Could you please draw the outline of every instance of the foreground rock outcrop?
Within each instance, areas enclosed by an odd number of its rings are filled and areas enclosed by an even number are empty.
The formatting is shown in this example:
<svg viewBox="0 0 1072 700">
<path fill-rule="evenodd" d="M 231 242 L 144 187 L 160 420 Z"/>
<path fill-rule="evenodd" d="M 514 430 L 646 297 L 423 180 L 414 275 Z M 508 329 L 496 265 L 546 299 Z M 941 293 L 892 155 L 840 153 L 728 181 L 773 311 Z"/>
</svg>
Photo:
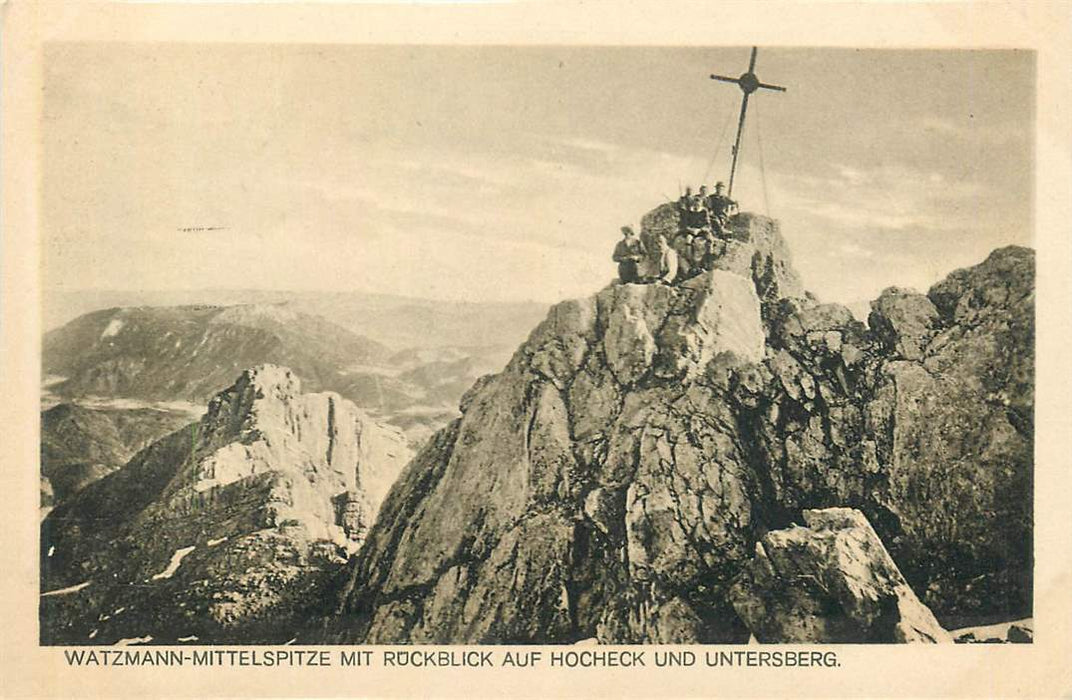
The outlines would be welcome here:
<svg viewBox="0 0 1072 700">
<path fill-rule="evenodd" d="M 908 585 L 863 514 L 853 509 L 832 508 L 821 510 L 805 510 L 802 516 L 807 526 L 769 532 L 756 545 L 755 556 L 729 590 L 735 610 L 759 642 L 818 643 L 936 643 L 953 641 Z"/>
<path fill-rule="evenodd" d="M 157 642 L 285 642 L 304 625 L 326 580 L 363 541 L 387 490 L 411 455 L 399 432 L 374 423 L 351 403 L 332 393 L 302 394 L 296 376 L 287 368 L 265 365 L 244 372 L 236 383 L 211 401 L 203 419 L 143 449 L 124 467 L 82 489 L 50 514 L 42 524 L 42 562 L 41 635 L 43 643 L 114 643 L 123 639 L 150 639 Z"/>
<path fill-rule="evenodd" d="M 1001 248 L 975 268 L 955 272 L 925 295 L 890 289 L 874 304 L 870 327 L 859 323 L 844 306 L 818 303 L 803 291 L 774 221 L 742 214 L 716 268 L 678 286 L 612 285 L 591 298 L 558 303 L 500 374 L 481 379 L 462 400 L 463 415 L 427 443 L 389 494 L 364 549 L 354 561 L 325 637 L 331 641 L 406 642 L 571 642 L 595 637 L 604 642 L 745 642 L 750 632 L 732 606 L 729 589 L 766 533 L 800 522 L 805 508 L 852 507 L 866 515 L 913 589 L 943 622 L 991 616 L 1024 617 L 1030 614 L 1034 258 L 1027 248 Z M 643 236 L 675 224 L 672 210 L 663 206 L 645 218 Z"/>
</svg>

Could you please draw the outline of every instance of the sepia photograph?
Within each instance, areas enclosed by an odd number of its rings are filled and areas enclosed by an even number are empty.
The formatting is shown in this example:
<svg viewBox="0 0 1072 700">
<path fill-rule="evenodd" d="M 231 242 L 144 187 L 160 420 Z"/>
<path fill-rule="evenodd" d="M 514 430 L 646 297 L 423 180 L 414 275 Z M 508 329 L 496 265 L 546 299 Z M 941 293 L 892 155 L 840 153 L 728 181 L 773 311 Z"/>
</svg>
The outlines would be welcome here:
<svg viewBox="0 0 1072 700">
<path fill-rule="evenodd" d="M 1031 641 L 1034 358 L 1033 52 L 692 47 L 688 48 L 62 44 L 45 49 L 40 624 L 42 644 L 525 643 L 911 643 Z"/>
<path fill-rule="evenodd" d="M 844 695 L 885 684 L 885 694 L 1057 696 L 1072 678 L 1067 662 L 1069 557 L 1067 431 L 1069 249 L 1067 123 L 1056 117 L 1072 86 L 1051 79 L 1069 51 L 1021 37 L 1048 12 L 1041 4 L 984 40 L 982 17 L 1014 17 L 1011 8 L 980 10 L 974 26 L 966 6 L 937 10 L 915 42 L 871 27 L 836 43 L 806 29 L 797 3 L 793 31 L 730 31 L 743 6 L 677 35 L 624 2 L 619 20 L 592 9 L 542 24 L 536 7 L 316 8 L 312 6 L 78 9 L 33 36 L 32 63 L 9 42 L 5 55 L 4 416 L 15 420 L 0 479 L 13 504 L 4 587 L 18 616 L 2 654 L 11 696 L 567 696 Z M 891 12 L 845 7 L 846 18 Z"/>
</svg>

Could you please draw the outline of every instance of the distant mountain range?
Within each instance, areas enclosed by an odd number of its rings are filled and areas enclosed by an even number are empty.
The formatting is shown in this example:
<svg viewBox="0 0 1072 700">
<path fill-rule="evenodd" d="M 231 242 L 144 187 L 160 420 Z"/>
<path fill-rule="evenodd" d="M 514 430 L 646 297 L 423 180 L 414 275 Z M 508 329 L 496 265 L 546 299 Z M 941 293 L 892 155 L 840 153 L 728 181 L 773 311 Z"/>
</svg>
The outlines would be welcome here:
<svg viewBox="0 0 1072 700">
<path fill-rule="evenodd" d="M 532 302 L 471 302 L 445 301 L 356 292 L 307 292 L 248 290 L 146 291 L 105 290 L 85 290 L 69 291 L 44 289 L 43 326 L 49 331 L 89 312 L 115 307 L 223 306 L 257 304 L 283 305 L 287 309 L 321 317 L 397 351 L 413 348 L 476 347 L 496 350 L 505 360 L 530 331 L 546 314 L 549 304 Z"/>
<path fill-rule="evenodd" d="M 196 306 L 153 308 L 149 307 L 108 309 L 87 314 L 45 335 L 43 347 L 43 372 L 66 378 L 51 387 L 52 392 L 62 396 L 100 395 L 164 401 L 179 400 L 202 402 L 230 384 L 243 369 L 263 362 L 287 362 L 313 389 L 338 386 L 349 365 L 368 365 L 384 361 L 390 354 L 386 347 L 319 318 L 270 304 L 226 307 Z"/>
</svg>

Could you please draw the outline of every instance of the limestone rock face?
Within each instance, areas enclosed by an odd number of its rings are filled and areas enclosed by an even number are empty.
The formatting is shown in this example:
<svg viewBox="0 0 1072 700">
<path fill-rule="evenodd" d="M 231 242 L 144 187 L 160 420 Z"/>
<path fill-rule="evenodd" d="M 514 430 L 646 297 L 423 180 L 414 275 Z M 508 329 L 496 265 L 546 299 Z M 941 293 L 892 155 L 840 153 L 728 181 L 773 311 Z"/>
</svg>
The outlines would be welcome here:
<svg viewBox="0 0 1072 700">
<path fill-rule="evenodd" d="M 399 431 L 381 427 L 337 394 L 302 394 L 297 378 L 287 368 L 265 365 L 245 371 L 233 386 L 212 399 L 204 418 L 143 450 L 124 467 L 90 485 L 54 510 L 42 524 L 42 640 L 46 643 L 112 643 L 121 638 L 150 636 L 160 642 L 191 635 L 202 641 L 286 641 L 304 621 L 302 613 L 334 568 L 362 543 L 387 490 L 411 455 Z M 88 586 L 71 593 L 48 594 L 88 582 Z"/>
<path fill-rule="evenodd" d="M 854 509 L 834 508 L 803 511 L 806 526 L 768 532 L 756 545 L 754 558 L 744 569 L 729 592 L 736 611 L 760 642 L 810 643 L 905 642 L 931 643 L 952 642 L 952 638 L 938 623 L 933 614 L 916 597 L 863 514 Z"/>
<path fill-rule="evenodd" d="M 731 602 L 730 588 L 768 532 L 802 522 L 805 509 L 851 507 L 863 512 L 913 590 L 945 624 L 992 616 L 1030 616 L 1034 260 L 1030 249 L 998 249 L 982 264 L 952 274 L 926 296 L 890 289 L 874 304 L 872 328 L 859 323 L 844 306 L 818 303 L 803 291 L 775 223 L 741 214 L 716 268 L 680 285 L 612 285 L 590 298 L 559 303 L 521 346 L 503 372 L 482 379 L 463 397 L 461 417 L 427 443 L 392 489 L 362 551 L 354 559 L 325 638 L 335 641 L 464 643 L 469 642 L 745 642 L 750 632 Z M 642 237 L 677 229 L 673 205 L 663 205 L 644 217 Z"/>
</svg>

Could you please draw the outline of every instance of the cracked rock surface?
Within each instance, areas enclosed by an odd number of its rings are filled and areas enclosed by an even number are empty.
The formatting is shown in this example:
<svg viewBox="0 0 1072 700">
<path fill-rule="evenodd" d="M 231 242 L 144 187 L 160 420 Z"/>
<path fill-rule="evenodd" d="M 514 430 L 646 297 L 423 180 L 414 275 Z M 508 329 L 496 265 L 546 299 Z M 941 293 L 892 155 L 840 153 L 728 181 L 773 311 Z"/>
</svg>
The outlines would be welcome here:
<svg viewBox="0 0 1072 700">
<path fill-rule="evenodd" d="M 428 442 L 392 488 L 362 551 L 352 561 L 325 638 L 335 641 L 455 643 L 498 642 L 563 643 L 595 638 L 602 642 L 745 642 L 750 631 L 731 603 L 730 588 L 766 534 L 802 522 L 804 509 L 850 506 L 865 514 L 917 596 L 947 625 L 993 616 L 1030 616 L 1034 289 L 1034 252 L 1014 247 L 997 250 L 984 263 L 952 274 L 925 294 L 890 289 L 873 304 L 870 326 L 856 321 L 844 306 L 819 303 L 804 292 L 774 221 L 745 214 L 733 220 L 732 253 L 712 270 L 678 286 L 612 285 L 590 298 L 558 303 L 499 374 L 482 379 L 463 399 L 463 415 Z M 642 237 L 677 224 L 665 205 L 645 216 Z"/>
</svg>

